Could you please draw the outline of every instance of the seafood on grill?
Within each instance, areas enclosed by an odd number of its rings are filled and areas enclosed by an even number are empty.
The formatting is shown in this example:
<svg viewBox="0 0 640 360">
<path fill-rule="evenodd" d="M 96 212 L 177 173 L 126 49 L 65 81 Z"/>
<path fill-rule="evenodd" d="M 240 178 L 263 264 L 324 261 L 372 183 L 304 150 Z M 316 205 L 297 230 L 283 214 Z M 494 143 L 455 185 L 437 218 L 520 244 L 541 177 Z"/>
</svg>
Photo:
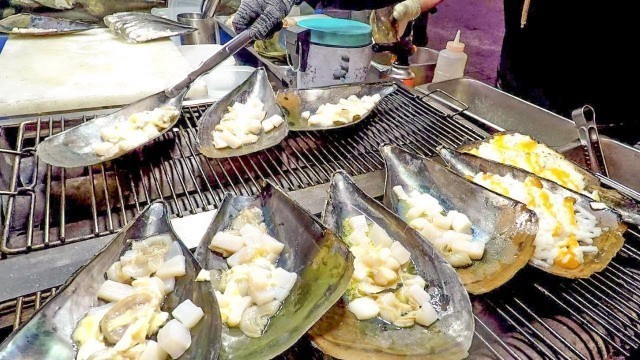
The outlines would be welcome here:
<svg viewBox="0 0 640 360">
<path fill-rule="evenodd" d="M 44 306 L 0 347 L 0 359 L 34 358 L 43 359 L 51 356 L 50 349 L 55 349 L 57 358 L 94 359 L 217 359 L 220 344 L 221 324 L 215 296 L 208 285 L 192 281 L 201 269 L 189 251 L 180 241 L 171 228 L 168 209 L 163 202 L 154 202 L 126 227 L 99 253 L 86 265 Z"/>
<path fill-rule="evenodd" d="M 380 94 L 375 94 L 371 96 L 366 95 L 361 98 L 353 94 L 347 98 L 340 98 L 337 103 L 328 103 L 320 105 L 316 111 L 312 114 L 310 110 L 301 113 L 301 117 L 307 120 L 309 126 L 324 127 L 347 124 L 357 121 L 373 110 L 381 98 Z"/>
<path fill-rule="evenodd" d="M 398 327 L 406 328 L 418 324 L 424 326 L 428 326 L 434 323 L 438 317 L 435 309 L 430 301 L 431 297 L 424 288 L 426 284 L 423 278 L 415 273 L 410 252 L 399 242 L 392 239 L 383 228 L 367 219 L 363 214 L 346 218 L 344 226 L 347 230 L 345 239 L 354 258 L 354 271 L 347 297 L 349 302 L 347 308 L 359 320 L 370 320 L 378 317 L 383 320 Z"/>
<path fill-rule="evenodd" d="M 362 84 L 342 85 L 311 89 L 290 89 L 279 91 L 276 96 L 277 102 L 284 112 L 286 120 L 289 124 L 292 131 L 306 131 L 332 129 L 353 125 L 368 117 L 382 99 L 396 90 L 397 86 L 392 83 L 381 83 L 379 84 Z"/>
<path fill-rule="evenodd" d="M 83 360 L 93 357 L 131 357 L 138 354 L 142 357 L 150 357 L 154 359 L 165 359 L 167 354 L 174 359 L 179 357 L 191 346 L 191 336 L 189 330 L 196 325 L 204 315 L 203 310 L 188 299 L 176 307 L 171 314 L 174 319 L 168 321 L 170 314 L 160 309 L 166 295 L 175 289 L 176 278 L 186 276 L 186 262 L 181 247 L 168 235 L 158 235 L 131 242 L 131 249 L 126 251 L 106 272 L 107 280 L 98 288 L 97 297 L 108 304 L 92 309 L 78 324 L 72 336 L 79 349 L 76 359 Z M 149 339 L 157 334 L 157 342 Z"/>
<path fill-rule="evenodd" d="M 264 110 L 264 104 L 258 99 L 254 98 L 249 100 L 245 103 L 237 102 L 230 106 L 220 122 L 215 128 L 212 133 L 215 148 L 220 149 L 229 148 L 236 149 L 244 145 L 252 144 L 257 142 L 261 133 L 268 133 L 283 124 L 284 120 L 281 116 L 276 114 L 266 119 L 267 114 Z"/>
<path fill-rule="evenodd" d="M 342 241 L 296 203 L 286 193 L 267 182 L 258 195 L 250 197 L 227 195 L 197 249 L 195 256 L 208 272 L 202 273 L 199 280 L 209 281 L 217 292 L 224 323 L 220 358 L 266 359 L 275 357 L 293 346 L 329 308 L 334 305 L 347 288 L 353 272 L 353 258 L 348 249 Z"/>
<path fill-rule="evenodd" d="M 405 214 L 410 226 L 418 231 L 435 246 L 446 251 L 450 255 L 448 259 L 453 267 L 464 267 L 472 264 L 474 260 L 482 260 L 485 250 L 485 243 L 481 241 L 473 241 L 472 230 L 472 224 L 467 215 L 455 210 L 445 211 L 439 201 L 427 193 L 414 190 L 408 194 L 400 184 L 392 188 L 400 203 L 408 209 Z"/>
<path fill-rule="evenodd" d="M 129 116 L 127 120 L 103 127 L 100 131 L 102 141 L 94 143 L 91 145 L 96 155 L 106 158 L 111 158 L 127 152 L 137 147 L 158 136 L 175 122 L 181 114 L 174 106 L 166 105 L 152 110 L 135 113 Z"/>
<path fill-rule="evenodd" d="M 555 183 L 518 168 L 484 159 L 473 155 L 440 147 L 440 155 L 454 171 L 493 191 L 521 202 L 536 213 L 539 219 L 538 232 L 534 241 L 535 249 L 531 264 L 550 273 L 568 278 L 588 277 L 594 273 L 603 270 L 623 245 L 624 239 L 622 235 L 626 228 L 614 211 L 586 196 L 565 188 Z"/>
<path fill-rule="evenodd" d="M 561 154 L 528 136 L 517 133 L 499 133 L 487 139 L 463 146 L 460 150 L 483 158 L 519 168 L 556 183 L 571 190 L 582 194 L 603 203 L 619 212 L 623 220 L 640 226 L 640 204 L 615 190 L 603 187 L 599 178 L 593 173 L 568 160 Z"/>
<path fill-rule="evenodd" d="M 416 232 L 398 217 L 358 188 L 344 172 L 340 171 L 333 175 L 329 197 L 323 213 L 323 222 L 348 243 L 359 241 L 364 242 L 365 224 L 368 230 L 366 238 L 386 245 L 375 246 L 376 252 L 360 252 L 359 247 L 354 247 L 356 262 L 352 285 L 339 302 L 316 323 L 308 335 L 316 347 L 332 357 L 356 359 L 363 358 L 429 358 L 458 359 L 466 357 L 474 334 L 474 320 L 468 294 L 455 271 L 440 254 Z M 366 319 L 376 312 L 371 301 L 356 297 L 362 294 L 362 287 L 368 292 L 378 291 L 374 277 L 392 277 L 391 273 L 381 268 L 370 270 L 370 260 L 376 260 L 379 265 L 384 257 L 390 264 L 389 257 L 384 256 L 389 251 L 397 263 L 406 260 L 410 265 L 404 268 L 410 274 L 408 283 L 398 283 L 393 292 L 386 290 L 375 302 L 379 307 L 381 317 Z M 425 314 L 411 313 L 416 306 L 408 305 L 401 300 L 407 298 L 407 302 L 422 303 Z M 416 322 L 430 325 L 410 325 L 412 316 Z M 359 277 L 364 279 L 365 269 L 368 280 L 358 281 Z M 363 302 L 355 307 L 353 301 Z M 385 250 L 390 243 L 394 248 Z M 373 259 L 368 259 L 366 254 L 373 255 Z M 397 289 L 398 297 L 392 295 Z"/>
<path fill-rule="evenodd" d="M 289 130 L 288 124 L 284 121 L 282 112 L 276 103 L 274 93 L 264 68 L 257 68 L 246 81 L 209 108 L 199 121 L 197 138 L 198 142 L 198 149 L 206 156 L 212 158 L 225 158 L 245 155 L 277 145 L 286 138 Z"/>
<path fill-rule="evenodd" d="M 209 245 L 210 249 L 226 258 L 229 269 L 216 275 L 212 281 L 220 309 L 222 321 L 229 327 L 238 327 L 247 337 L 261 337 L 271 317 L 278 312 L 284 300 L 288 297 L 298 278 L 297 274 L 276 266 L 285 245 L 268 234 L 262 211 L 254 206 L 241 211 L 228 229 L 215 234 Z"/>
<path fill-rule="evenodd" d="M 386 174 L 384 204 L 396 213 L 436 248 L 446 260 L 454 266 L 462 282 L 470 293 L 479 294 L 490 291 L 504 284 L 526 265 L 533 254 L 537 222 L 536 215 L 522 204 L 503 197 L 470 182 L 432 160 L 391 145 L 385 145 L 380 150 L 386 165 Z M 443 230 L 449 226 L 452 230 Z M 448 216 L 442 215 L 445 210 Z"/>
</svg>

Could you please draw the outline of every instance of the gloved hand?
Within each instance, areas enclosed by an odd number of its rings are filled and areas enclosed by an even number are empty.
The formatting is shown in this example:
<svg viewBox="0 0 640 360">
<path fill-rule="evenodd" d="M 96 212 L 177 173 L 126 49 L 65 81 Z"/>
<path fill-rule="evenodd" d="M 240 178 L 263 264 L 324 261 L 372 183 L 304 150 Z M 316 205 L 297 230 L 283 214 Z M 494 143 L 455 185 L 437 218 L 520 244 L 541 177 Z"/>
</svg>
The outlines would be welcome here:
<svg viewBox="0 0 640 360">
<path fill-rule="evenodd" d="M 263 40 L 270 37 L 282 28 L 282 20 L 287 16 L 294 4 L 298 4 L 300 1 L 292 0 L 242 0 L 239 8 L 233 20 L 233 25 L 237 32 L 241 32 L 248 28 L 251 36 L 255 40 Z"/>
<path fill-rule="evenodd" d="M 394 6 L 392 16 L 395 23 L 397 33 L 399 38 L 403 35 L 409 22 L 414 19 L 418 17 L 421 13 L 421 0 L 406 0 L 400 3 L 399 3 Z"/>
</svg>

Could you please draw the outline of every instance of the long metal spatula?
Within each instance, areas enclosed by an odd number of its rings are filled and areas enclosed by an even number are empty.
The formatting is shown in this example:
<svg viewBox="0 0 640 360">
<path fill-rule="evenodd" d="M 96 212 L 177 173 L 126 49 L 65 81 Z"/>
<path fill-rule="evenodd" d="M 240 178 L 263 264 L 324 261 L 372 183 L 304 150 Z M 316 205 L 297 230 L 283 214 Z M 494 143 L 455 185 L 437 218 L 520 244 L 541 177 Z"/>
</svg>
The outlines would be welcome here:
<svg viewBox="0 0 640 360">
<path fill-rule="evenodd" d="M 153 110 L 160 107 L 168 105 L 180 110 L 184 97 L 193 82 L 216 67 L 228 58 L 247 45 L 252 39 L 246 31 L 239 34 L 226 44 L 222 48 L 176 85 L 128 105 L 109 115 L 98 117 L 92 120 L 48 138 L 38 145 L 37 154 L 42 160 L 51 165 L 68 168 L 88 166 L 111 160 L 121 156 L 128 152 L 119 153 L 110 157 L 101 157 L 94 152 L 92 144 L 102 141 L 100 133 L 105 126 L 113 126 L 117 123 L 127 121 L 132 114 Z M 171 124 L 156 136 L 139 145 L 141 146 L 162 135 L 174 126 L 178 119 L 177 117 Z"/>
</svg>

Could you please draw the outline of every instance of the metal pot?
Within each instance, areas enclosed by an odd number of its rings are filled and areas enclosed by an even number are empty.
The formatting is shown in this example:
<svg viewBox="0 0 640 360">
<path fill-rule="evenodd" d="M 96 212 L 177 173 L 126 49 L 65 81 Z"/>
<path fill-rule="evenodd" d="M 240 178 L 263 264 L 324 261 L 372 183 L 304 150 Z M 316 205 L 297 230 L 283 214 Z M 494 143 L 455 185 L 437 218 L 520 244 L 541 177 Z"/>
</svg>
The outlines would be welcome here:
<svg viewBox="0 0 640 360">
<path fill-rule="evenodd" d="M 425 47 L 417 47 L 415 53 L 409 57 L 410 69 L 415 75 L 414 82 L 415 86 L 428 83 L 432 81 L 439 52 L 435 50 Z M 372 61 L 377 68 L 384 71 L 390 71 L 393 60 L 393 55 L 388 52 L 374 54 Z"/>
</svg>

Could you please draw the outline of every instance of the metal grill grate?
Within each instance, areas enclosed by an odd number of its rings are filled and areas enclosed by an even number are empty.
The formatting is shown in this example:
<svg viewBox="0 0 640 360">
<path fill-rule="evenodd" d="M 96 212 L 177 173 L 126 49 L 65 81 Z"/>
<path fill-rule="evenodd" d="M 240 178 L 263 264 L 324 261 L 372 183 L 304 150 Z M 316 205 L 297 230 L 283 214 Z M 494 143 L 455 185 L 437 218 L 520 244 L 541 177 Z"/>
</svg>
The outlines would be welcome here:
<svg viewBox="0 0 640 360">
<path fill-rule="evenodd" d="M 454 146 L 480 138 L 484 135 L 466 123 L 452 120 L 444 113 L 422 102 L 418 96 L 402 88 L 381 102 L 372 119 L 346 131 L 318 133 L 293 133 L 280 146 L 255 154 L 233 159 L 216 160 L 208 159 L 198 153 L 195 144 L 195 125 L 207 106 L 186 107 L 183 112 L 184 117 L 175 130 L 141 151 L 114 162 L 82 169 L 53 169 L 34 158 L 33 149 L 43 138 L 87 119 L 65 119 L 41 118 L 15 127 L 3 128 L 0 138 L 0 160 L 5 157 L 7 169 L 0 167 L 0 195 L 3 199 L 1 251 L 4 257 L 14 257 L 67 243 L 91 239 L 116 232 L 152 200 L 163 198 L 169 203 L 174 216 L 181 217 L 218 207 L 225 190 L 245 195 L 257 193 L 259 180 L 270 179 L 286 190 L 293 191 L 328 182 L 332 171 L 345 168 L 351 175 L 367 174 L 384 167 L 377 149 L 381 143 L 394 143 L 424 155 L 431 155 L 439 144 Z M 524 359 L 603 359 L 617 356 L 628 357 L 640 346 L 640 283 L 636 280 L 640 270 L 640 236 L 635 230 L 628 234 L 626 246 L 606 270 L 585 280 L 570 281 L 552 277 L 535 270 L 525 269 L 504 287 L 487 295 L 472 297 L 476 321 L 476 335 L 471 352 L 473 358 Z M 25 321 L 54 291 L 47 290 L 0 304 L 0 328 L 10 329 Z"/>
<path fill-rule="evenodd" d="M 49 166 L 34 157 L 33 150 L 43 138 L 87 119 L 38 119 L 14 128 L 4 129 L 4 139 L 15 148 L 0 151 L 13 165 L 5 194 L 9 195 L 0 245 L 0 252 L 6 255 L 18 254 L 115 233 L 142 208 L 151 201 L 162 198 L 169 202 L 174 215 L 180 217 L 217 207 L 226 191 L 247 195 L 257 193 L 259 180 L 270 179 L 286 190 L 290 191 L 328 182 L 333 171 L 345 168 L 352 176 L 382 169 L 382 161 L 377 149 L 383 143 L 404 144 L 415 151 L 431 155 L 435 147 L 443 143 L 454 147 L 481 136 L 463 124 L 446 119 L 446 114 L 421 104 L 414 95 L 403 89 L 383 101 L 377 113 L 377 121 L 371 121 L 347 131 L 321 133 L 294 133 L 279 146 L 256 154 L 232 159 L 208 159 L 197 152 L 195 138 L 197 119 L 206 111 L 206 106 L 184 108 L 184 118 L 174 130 L 143 150 L 110 163 L 78 169 L 62 169 Z"/>
</svg>

